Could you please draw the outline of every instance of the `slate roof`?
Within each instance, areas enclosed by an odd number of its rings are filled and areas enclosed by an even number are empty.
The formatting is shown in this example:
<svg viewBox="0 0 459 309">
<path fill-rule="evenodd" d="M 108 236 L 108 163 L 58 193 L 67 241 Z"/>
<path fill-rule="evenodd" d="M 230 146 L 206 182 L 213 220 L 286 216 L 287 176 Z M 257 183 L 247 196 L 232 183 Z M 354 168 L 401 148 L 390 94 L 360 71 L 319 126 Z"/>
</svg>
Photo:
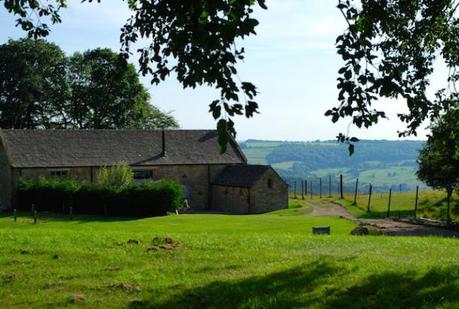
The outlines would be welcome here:
<svg viewBox="0 0 459 309">
<path fill-rule="evenodd" d="M 245 187 L 249 188 L 255 185 L 260 178 L 270 169 L 273 169 L 268 165 L 232 165 L 224 168 L 222 172 L 218 175 L 213 184 L 218 185 L 238 187 Z"/>
<path fill-rule="evenodd" d="M 136 166 L 161 165 L 194 164 L 229 164 L 246 163 L 246 158 L 235 141 L 231 142 L 225 154 L 220 154 L 220 149 L 218 143 L 218 133 L 214 130 L 165 130 L 166 157 L 162 156 L 162 130 L 0 130 L 0 135 L 10 163 L 14 167 L 75 167 L 112 165 L 118 162 L 123 161 Z"/>
</svg>

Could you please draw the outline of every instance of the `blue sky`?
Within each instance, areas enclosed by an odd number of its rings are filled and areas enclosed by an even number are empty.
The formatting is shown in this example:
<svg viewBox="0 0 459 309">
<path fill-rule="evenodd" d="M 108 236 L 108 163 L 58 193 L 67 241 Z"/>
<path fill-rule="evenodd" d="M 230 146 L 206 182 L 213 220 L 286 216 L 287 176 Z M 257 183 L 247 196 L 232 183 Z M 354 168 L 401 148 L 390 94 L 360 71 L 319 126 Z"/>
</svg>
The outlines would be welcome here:
<svg viewBox="0 0 459 309">
<path fill-rule="evenodd" d="M 249 120 L 242 118 L 236 118 L 239 141 L 250 138 L 284 140 L 300 140 L 333 139 L 338 133 L 347 131 L 349 120 L 342 120 L 335 124 L 323 115 L 327 109 L 337 104 L 336 78 L 341 62 L 335 51 L 334 43 L 336 38 L 345 28 L 345 23 L 340 13 L 335 7 L 337 1 L 331 0 L 320 1 L 288 0 L 280 1 L 268 0 L 268 11 L 259 9 L 256 13 L 260 23 L 257 29 L 258 34 L 241 42 L 247 52 L 245 61 L 238 66 L 239 74 L 242 80 L 252 81 L 257 86 L 260 93 L 257 99 L 260 105 L 260 114 Z M 52 26 L 52 32 L 48 40 L 57 43 L 67 54 L 97 47 L 109 47 L 116 51 L 120 48 L 119 41 L 120 28 L 129 15 L 126 3 L 118 0 L 102 1 L 102 3 L 82 3 L 78 0 L 69 0 L 69 8 L 62 14 L 63 24 Z M 204 87 L 196 90 L 185 90 L 173 77 L 159 86 L 150 86 L 148 75 L 141 80 L 151 93 L 152 103 L 165 111 L 171 111 L 184 129 L 215 128 L 215 123 L 208 111 L 208 104 L 219 95 L 214 89 Z M 397 139 L 397 130 L 403 129 L 403 125 L 395 116 L 397 112 L 402 112 L 405 108 L 403 102 L 389 101 L 377 103 L 388 113 L 390 120 L 383 120 L 375 127 L 368 130 L 360 130 L 350 126 L 350 133 L 362 138 L 381 139 Z M 9 15 L 2 6 L 0 10 L 0 43 L 24 36 L 23 32 L 15 27 L 14 17 Z M 418 138 L 425 138 L 425 130 L 420 130 Z M 136 58 L 132 57 L 131 61 L 136 64 Z"/>
</svg>

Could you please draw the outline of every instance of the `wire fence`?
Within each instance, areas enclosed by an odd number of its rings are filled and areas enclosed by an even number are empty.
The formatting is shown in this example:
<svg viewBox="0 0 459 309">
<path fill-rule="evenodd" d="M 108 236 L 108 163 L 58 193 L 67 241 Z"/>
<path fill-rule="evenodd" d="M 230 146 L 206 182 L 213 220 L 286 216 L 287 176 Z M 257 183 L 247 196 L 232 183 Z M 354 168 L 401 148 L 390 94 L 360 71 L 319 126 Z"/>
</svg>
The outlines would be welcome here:
<svg viewBox="0 0 459 309">
<path fill-rule="evenodd" d="M 373 192 L 378 193 L 384 193 L 390 190 L 394 192 L 414 192 L 417 187 L 423 189 L 427 188 L 420 183 L 418 184 L 397 183 L 391 184 L 378 184 L 376 185 L 370 182 L 364 182 L 357 178 L 353 178 L 339 174 L 337 175 L 330 175 L 323 177 L 307 177 L 303 178 L 293 177 L 284 177 L 284 179 L 288 185 L 290 193 L 300 193 L 302 190 L 310 192 L 311 191 L 313 195 L 320 195 L 320 192 L 331 193 L 328 195 L 334 195 L 339 194 L 342 190 L 344 194 L 354 193 L 357 186 L 357 192 L 360 194 L 367 194 L 371 185 Z"/>
<path fill-rule="evenodd" d="M 360 212 L 359 217 L 378 218 L 388 217 L 409 218 L 424 216 L 433 217 L 439 219 L 448 219 L 448 213 L 445 208 L 440 208 L 432 210 L 430 206 L 443 204 L 446 198 L 446 194 L 437 191 L 427 190 L 419 185 L 397 184 L 387 184 L 375 186 L 371 183 L 366 183 L 361 181 L 357 178 L 346 177 L 341 175 L 329 175 L 325 177 L 287 178 L 285 179 L 289 186 L 289 192 L 291 197 L 301 199 L 307 199 L 330 198 L 342 199 L 351 206 L 354 206 L 356 212 Z"/>
</svg>

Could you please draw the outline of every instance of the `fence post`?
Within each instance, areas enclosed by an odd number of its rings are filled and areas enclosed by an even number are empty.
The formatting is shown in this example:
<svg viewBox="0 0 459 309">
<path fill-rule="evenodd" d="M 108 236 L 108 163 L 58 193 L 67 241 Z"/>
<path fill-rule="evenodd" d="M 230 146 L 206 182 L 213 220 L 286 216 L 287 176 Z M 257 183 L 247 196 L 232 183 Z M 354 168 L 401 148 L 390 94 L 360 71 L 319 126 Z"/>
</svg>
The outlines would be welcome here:
<svg viewBox="0 0 459 309">
<path fill-rule="evenodd" d="M 304 200 L 304 190 L 305 192 L 304 184 L 304 180 L 301 180 L 301 188 L 302 196 L 302 200 Z"/>
<path fill-rule="evenodd" d="M 370 211 L 371 200 L 372 192 L 372 184 L 370 184 L 369 187 L 369 196 L 367 208 L 367 213 L 371 212 Z"/>
<path fill-rule="evenodd" d="M 329 197 L 332 197 L 332 192 L 331 194 L 332 189 L 331 188 L 331 184 L 332 180 L 331 179 L 331 175 L 329 175 L 329 187 L 328 185 L 329 189 L 328 192 L 329 190 Z"/>
<path fill-rule="evenodd" d="M 340 199 L 343 199 L 344 198 L 343 193 L 343 176 L 344 175 L 340 174 Z"/>
<path fill-rule="evenodd" d="M 37 222 L 37 212 L 35 209 L 33 212 L 34 224 L 38 223 Z"/>
<path fill-rule="evenodd" d="M 359 179 L 357 177 L 356 181 L 354 195 L 353 205 L 356 205 L 357 204 L 357 200 L 358 186 Z"/>
<path fill-rule="evenodd" d="M 416 186 L 416 194 L 415 203 L 414 214 L 414 218 L 415 220 L 417 216 L 416 212 L 417 214 L 418 203 L 419 187 L 420 186 Z"/>
<path fill-rule="evenodd" d="M 319 185 L 320 189 L 318 190 L 320 190 L 319 195 L 321 199 L 322 197 L 322 178 L 319 178 Z"/>
<path fill-rule="evenodd" d="M 15 208 L 13 211 L 14 221 L 17 222 L 17 211 Z"/>
<path fill-rule="evenodd" d="M 387 216 L 385 217 L 389 218 L 390 216 L 391 200 L 392 192 L 392 188 L 390 188 L 389 193 L 388 205 Z"/>
<path fill-rule="evenodd" d="M 310 180 L 310 196 L 312 200 L 313 198 L 313 182 L 314 181 Z"/>
<path fill-rule="evenodd" d="M 297 199 L 297 183 L 295 179 L 294 184 L 294 199 Z"/>
</svg>

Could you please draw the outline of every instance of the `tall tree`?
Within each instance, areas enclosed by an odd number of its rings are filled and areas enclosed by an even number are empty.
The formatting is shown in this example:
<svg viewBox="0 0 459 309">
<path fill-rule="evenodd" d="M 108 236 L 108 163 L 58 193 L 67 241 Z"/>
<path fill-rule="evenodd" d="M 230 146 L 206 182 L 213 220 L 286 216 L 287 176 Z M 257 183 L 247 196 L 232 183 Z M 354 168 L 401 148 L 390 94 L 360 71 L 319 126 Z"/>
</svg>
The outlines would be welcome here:
<svg viewBox="0 0 459 309">
<path fill-rule="evenodd" d="M 135 67 L 127 62 L 124 58 L 109 49 L 96 49 L 87 51 L 83 54 L 75 53 L 69 60 L 69 68 L 71 95 L 67 108 L 67 112 L 71 118 L 73 126 L 83 129 L 90 128 L 146 128 L 169 127 L 178 127 L 177 121 L 171 116 L 160 112 L 158 108 L 149 105 L 150 96 L 141 83 Z"/>
<path fill-rule="evenodd" d="M 459 60 L 459 37 L 458 0 L 418 0 L 410 1 L 388 0 L 336 0 L 348 24 L 347 30 L 337 38 L 337 49 L 345 63 L 338 73 L 339 105 L 326 113 L 334 122 L 349 116 L 357 127 L 368 127 L 377 123 L 385 114 L 384 110 L 372 109 L 372 103 L 382 97 L 403 99 L 408 107 L 409 112 L 398 117 L 408 125 L 401 135 L 413 134 L 425 118 L 433 120 L 458 98 L 455 84 L 459 78 L 457 71 Z M 235 134 L 232 116 L 243 114 L 251 118 L 259 106 L 253 99 L 257 93 L 255 86 L 249 82 L 238 82 L 236 63 L 244 58 L 244 49 L 237 46 L 236 42 L 255 32 L 258 21 L 252 17 L 255 6 L 266 9 L 265 0 L 204 0 L 200 1 L 180 0 L 127 0 L 133 13 L 122 29 L 121 37 L 122 49 L 126 56 L 130 55 L 132 43 L 149 40 L 149 44 L 140 49 L 139 63 L 143 74 L 152 74 L 152 83 L 158 83 L 174 72 L 184 87 L 194 87 L 204 84 L 214 86 L 220 90 L 220 97 L 210 104 L 210 110 L 215 118 L 221 135 L 220 141 L 223 146 L 227 143 L 226 131 Z M 48 24 L 60 22 L 59 10 L 65 7 L 67 0 L 49 0 L 45 1 L 27 0 L 3 0 L 6 10 L 18 16 L 17 23 L 32 36 L 46 36 L 49 32 Z M 447 79 L 451 87 L 438 90 L 435 99 L 428 98 L 426 93 L 436 58 L 443 60 L 451 72 Z M 358 139 L 340 134 L 338 139 L 351 144 Z M 29 16 L 48 16 L 48 23 L 41 19 L 34 19 Z M 90 3 L 96 0 L 82 0 Z"/>
<path fill-rule="evenodd" d="M 445 189 L 447 193 L 447 220 L 450 221 L 450 203 L 452 194 L 455 189 L 459 190 L 459 106 L 451 109 L 439 118 L 431 126 L 431 134 L 428 138 L 428 140 L 424 147 L 420 152 L 418 159 L 419 168 L 417 172 L 418 178 L 434 188 L 441 189 Z"/>
<path fill-rule="evenodd" d="M 5 128 L 53 128 L 65 125 L 69 119 L 63 110 L 63 104 L 66 100 L 69 92 L 66 76 L 66 57 L 60 48 L 54 44 L 39 40 L 31 40 L 23 39 L 16 41 L 11 40 L 6 44 L 0 45 L 0 127 Z"/>
<path fill-rule="evenodd" d="M 256 88 L 252 83 L 240 80 L 237 74 L 236 63 L 244 59 L 244 49 L 237 46 L 236 42 L 254 33 L 258 22 L 252 15 L 256 5 L 266 9 L 265 0 L 225 0 L 221 1 L 209 0 L 198 1 L 182 0 L 165 1 L 155 0 L 128 0 L 129 7 L 133 12 L 123 28 L 120 36 L 123 54 L 127 57 L 131 54 L 131 47 L 136 44 L 148 43 L 140 49 L 139 63 L 142 74 L 152 74 L 152 83 L 157 84 L 168 77 L 171 73 L 175 74 L 184 87 L 194 88 L 203 84 L 213 86 L 220 90 L 220 96 L 210 104 L 210 110 L 216 122 L 223 151 L 229 139 L 227 133 L 236 134 L 232 117 L 238 115 L 252 116 L 257 112 L 258 106 L 254 99 L 257 93 Z M 3 0 L 5 8 L 18 17 L 17 22 L 31 37 L 42 37 L 49 34 L 49 24 L 60 23 L 60 10 L 66 7 L 67 0 L 26 0 L 22 1 L 12 0 Z M 83 0 L 83 2 L 100 2 L 100 0 Z M 35 19 L 35 15 L 42 18 Z M 176 61 L 170 61 L 172 57 Z"/>
<path fill-rule="evenodd" d="M 151 105 L 149 94 L 141 83 L 135 67 L 117 54 L 107 49 L 97 49 L 67 58 L 59 47 L 43 40 L 23 39 L 16 41 L 11 40 L 6 44 L 0 45 L 0 128 L 78 128 L 82 129 L 95 128 L 145 128 L 178 127 L 177 121 L 170 115 Z"/>
</svg>

